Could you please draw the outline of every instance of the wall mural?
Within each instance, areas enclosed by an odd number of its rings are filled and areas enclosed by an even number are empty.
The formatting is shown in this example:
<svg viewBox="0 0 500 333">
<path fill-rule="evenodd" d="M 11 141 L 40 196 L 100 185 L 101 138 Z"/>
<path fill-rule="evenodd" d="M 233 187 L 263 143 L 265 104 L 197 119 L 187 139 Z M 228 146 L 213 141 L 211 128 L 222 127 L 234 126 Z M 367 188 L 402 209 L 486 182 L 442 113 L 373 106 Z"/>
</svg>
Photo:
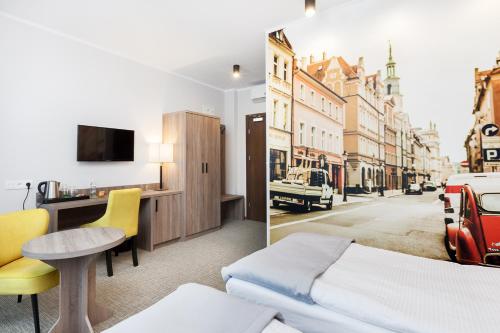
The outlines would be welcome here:
<svg viewBox="0 0 500 333">
<path fill-rule="evenodd" d="M 268 34 L 266 58 L 269 165 L 270 242 L 274 242 L 291 233 L 304 231 L 338 235 L 353 238 L 361 244 L 442 260 L 454 260 L 455 240 L 460 204 L 460 195 L 452 200 L 443 192 L 450 177 L 463 172 L 500 172 L 500 161 L 485 162 L 481 154 L 481 126 L 500 121 L 500 63 L 499 24 L 486 9 L 460 1 L 444 1 L 437 5 L 427 0 L 419 2 L 387 0 L 375 3 L 361 0 L 348 2 L 306 19 L 302 19 Z M 491 151 L 500 148 L 500 137 L 493 130 L 494 136 Z"/>
</svg>

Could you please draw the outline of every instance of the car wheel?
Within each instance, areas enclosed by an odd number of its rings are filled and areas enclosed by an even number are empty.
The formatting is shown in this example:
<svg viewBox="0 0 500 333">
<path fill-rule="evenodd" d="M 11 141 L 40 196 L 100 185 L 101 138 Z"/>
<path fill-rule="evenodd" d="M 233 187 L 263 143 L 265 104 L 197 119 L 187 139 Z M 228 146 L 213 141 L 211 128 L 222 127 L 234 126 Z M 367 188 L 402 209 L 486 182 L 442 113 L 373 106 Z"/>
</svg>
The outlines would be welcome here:
<svg viewBox="0 0 500 333">
<path fill-rule="evenodd" d="M 329 202 L 326 206 L 327 210 L 331 210 L 333 207 L 333 197 L 330 197 Z"/>
<path fill-rule="evenodd" d="M 272 207 L 274 208 L 278 208 L 280 205 L 279 201 L 275 200 L 273 200 L 272 203 Z"/>
<path fill-rule="evenodd" d="M 304 200 L 303 210 L 304 212 L 308 212 L 311 211 L 312 205 L 311 201 L 306 200 L 305 202 Z"/>
<path fill-rule="evenodd" d="M 457 262 L 456 256 L 456 252 L 454 251 L 450 248 L 449 239 L 448 235 L 446 234 L 444 237 L 444 242 L 445 248 L 449 257 L 452 262 Z"/>
</svg>

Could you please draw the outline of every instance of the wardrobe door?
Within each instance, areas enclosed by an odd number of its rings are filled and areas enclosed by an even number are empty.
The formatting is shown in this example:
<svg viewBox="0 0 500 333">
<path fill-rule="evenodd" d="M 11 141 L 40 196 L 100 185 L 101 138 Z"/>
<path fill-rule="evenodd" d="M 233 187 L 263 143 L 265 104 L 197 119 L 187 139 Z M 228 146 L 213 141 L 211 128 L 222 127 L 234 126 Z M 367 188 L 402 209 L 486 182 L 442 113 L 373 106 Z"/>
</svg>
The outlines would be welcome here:
<svg viewBox="0 0 500 333">
<path fill-rule="evenodd" d="M 186 187 L 185 191 L 186 217 L 186 235 L 191 235 L 199 232 L 203 230 L 202 223 L 204 219 L 203 215 L 204 205 L 204 168 L 205 168 L 203 156 L 204 144 L 204 136 L 199 134 L 204 132 L 204 117 L 194 114 L 186 113 Z"/>
<path fill-rule="evenodd" d="M 220 214 L 220 199 L 221 195 L 220 180 L 221 167 L 220 164 L 220 122 L 218 118 L 206 117 L 206 121 L 205 123 L 207 136 L 206 143 L 206 148 L 207 156 L 206 160 L 207 164 L 205 182 L 205 192 L 207 215 L 209 216 L 207 228 L 208 229 L 220 226 L 221 221 Z"/>
</svg>

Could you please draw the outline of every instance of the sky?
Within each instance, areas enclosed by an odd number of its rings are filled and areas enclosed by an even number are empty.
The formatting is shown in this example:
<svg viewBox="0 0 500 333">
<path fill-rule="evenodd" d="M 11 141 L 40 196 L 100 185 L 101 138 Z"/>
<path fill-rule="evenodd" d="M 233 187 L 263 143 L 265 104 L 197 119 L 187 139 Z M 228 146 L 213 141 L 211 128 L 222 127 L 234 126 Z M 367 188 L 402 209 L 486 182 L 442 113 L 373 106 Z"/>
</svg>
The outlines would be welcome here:
<svg viewBox="0 0 500 333">
<path fill-rule="evenodd" d="M 393 47 L 393 57 L 397 64 L 396 73 L 400 78 L 400 90 L 403 95 L 404 111 L 408 113 L 413 127 L 429 127 L 429 121 L 436 123 L 441 139 L 441 155 L 448 155 L 452 161 L 458 162 L 466 159 L 464 144 L 467 133 L 474 121 L 472 113 L 474 98 L 474 68 L 489 69 L 493 67 L 500 50 L 500 0 L 344 0 L 341 4 L 332 7 L 309 18 L 305 18 L 292 22 L 284 27 L 298 59 L 312 54 L 318 59 L 325 50 L 329 56 L 342 56 L 351 64 L 356 64 L 359 57 L 364 56 L 366 74 L 373 74 L 380 68 L 385 78 L 389 39 Z"/>
</svg>

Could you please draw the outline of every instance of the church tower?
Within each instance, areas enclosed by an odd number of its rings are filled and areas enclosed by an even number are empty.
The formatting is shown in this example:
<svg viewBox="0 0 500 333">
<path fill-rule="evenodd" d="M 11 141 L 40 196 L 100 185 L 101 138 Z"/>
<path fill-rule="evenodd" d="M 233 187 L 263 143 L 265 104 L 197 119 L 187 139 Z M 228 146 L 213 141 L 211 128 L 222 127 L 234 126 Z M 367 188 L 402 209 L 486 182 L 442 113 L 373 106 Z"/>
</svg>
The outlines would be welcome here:
<svg viewBox="0 0 500 333">
<path fill-rule="evenodd" d="M 386 65 L 387 75 L 386 79 L 384 80 L 385 90 L 385 94 L 393 97 L 396 105 L 396 111 L 402 111 L 402 96 L 400 93 L 399 78 L 396 74 L 396 63 L 394 60 L 392 53 L 392 46 L 389 41 L 389 56 L 388 61 Z"/>
</svg>

